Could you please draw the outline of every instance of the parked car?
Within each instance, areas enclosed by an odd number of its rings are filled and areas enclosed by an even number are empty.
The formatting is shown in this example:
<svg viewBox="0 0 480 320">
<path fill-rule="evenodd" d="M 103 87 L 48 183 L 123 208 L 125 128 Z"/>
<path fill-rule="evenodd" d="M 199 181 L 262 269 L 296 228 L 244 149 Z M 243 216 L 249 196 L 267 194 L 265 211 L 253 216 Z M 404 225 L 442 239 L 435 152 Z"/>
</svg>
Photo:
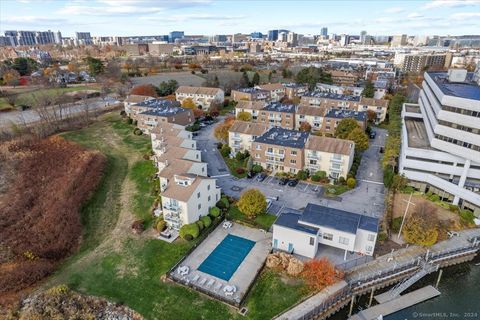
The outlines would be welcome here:
<svg viewBox="0 0 480 320">
<path fill-rule="evenodd" d="M 372 130 L 369 135 L 370 140 L 371 139 L 374 139 L 376 136 L 376 131 Z"/>
<path fill-rule="evenodd" d="M 286 185 L 288 183 L 289 179 L 287 178 L 281 178 L 279 182 L 279 185 Z"/>
<path fill-rule="evenodd" d="M 384 152 L 384 147 L 380 147 L 379 153 L 380 152 L 382 155 Z"/>
<path fill-rule="evenodd" d="M 21 105 L 20 106 L 22 111 L 24 111 L 32 108 L 30 107 L 32 106 L 23 104 Z"/>
<path fill-rule="evenodd" d="M 257 177 L 257 181 L 261 182 L 265 180 L 267 176 L 268 175 L 264 173 L 260 173 Z"/>
<path fill-rule="evenodd" d="M 252 171 L 249 171 L 247 174 L 247 178 L 250 179 L 254 178 L 256 175 L 256 173 Z"/>
<path fill-rule="evenodd" d="M 293 187 L 294 187 L 298 184 L 298 180 L 294 179 L 290 179 L 288 182 L 288 186 Z"/>
</svg>

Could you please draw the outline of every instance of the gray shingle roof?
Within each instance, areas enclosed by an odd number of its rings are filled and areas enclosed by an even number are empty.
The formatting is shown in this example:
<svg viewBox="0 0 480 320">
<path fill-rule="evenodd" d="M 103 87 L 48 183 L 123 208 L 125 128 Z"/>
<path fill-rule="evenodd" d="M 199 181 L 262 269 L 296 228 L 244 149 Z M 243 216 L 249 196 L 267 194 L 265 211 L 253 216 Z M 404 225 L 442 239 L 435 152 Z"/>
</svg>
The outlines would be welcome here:
<svg viewBox="0 0 480 320">
<path fill-rule="evenodd" d="M 277 219 L 274 224 L 277 225 L 293 229 L 311 234 L 316 235 L 318 230 L 317 228 L 312 227 L 299 224 L 298 221 L 301 216 L 301 215 L 293 213 L 282 213 Z"/>
<path fill-rule="evenodd" d="M 359 121 L 363 121 L 366 120 L 366 112 L 362 111 L 358 111 L 342 109 L 330 109 L 324 117 L 333 118 L 343 119 L 348 118 L 352 118 Z"/>
<path fill-rule="evenodd" d="M 303 132 L 295 130 L 291 130 L 280 128 L 274 127 L 269 130 L 262 135 L 256 138 L 254 141 L 259 143 L 263 143 L 276 145 L 293 148 L 298 148 L 303 149 L 305 145 L 307 139 L 309 135 L 307 132 Z"/>
</svg>

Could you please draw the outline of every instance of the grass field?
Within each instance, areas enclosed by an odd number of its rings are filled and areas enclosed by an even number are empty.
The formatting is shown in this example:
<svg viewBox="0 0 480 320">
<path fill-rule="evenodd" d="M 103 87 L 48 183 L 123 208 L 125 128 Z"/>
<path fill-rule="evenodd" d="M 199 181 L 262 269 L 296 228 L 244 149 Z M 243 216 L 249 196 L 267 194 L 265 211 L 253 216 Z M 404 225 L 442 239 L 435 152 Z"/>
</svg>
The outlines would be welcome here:
<svg viewBox="0 0 480 320">
<path fill-rule="evenodd" d="M 82 209 L 82 216 L 85 230 L 81 250 L 66 261 L 59 271 L 50 278 L 44 286 L 48 287 L 64 283 L 73 289 L 89 295 L 101 296 L 115 302 L 124 304 L 139 312 L 147 319 L 241 319 L 235 310 L 222 303 L 208 298 L 192 290 L 174 284 L 163 282 L 160 278 L 196 243 L 179 240 L 172 244 L 155 239 L 152 228 L 139 235 L 134 235 L 130 229 L 132 222 L 139 218 L 151 220 L 150 208 L 155 198 L 155 184 L 152 180 L 153 167 L 150 162 L 142 157 L 150 149 L 150 139 L 146 136 L 135 136 L 132 132 L 134 128 L 122 121 L 118 115 L 107 114 L 99 121 L 84 129 L 62 134 L 65 139 L 74 141 L 88 148 L 99 150 L 107 156 L 108 162 L 102 181 L 92 198 Z M 301 298 L 301 287 L 297 284 L 284 283 L 279 275 L 268 272 L 261 276 L 252 291 L 246 306 L 251 308 L 248 318 L 253 319 L 269 319 Z M 263 215 L 254 221 L 266 228 L 272 224 L 275 216 Z M 242 213 L 235 212 L 236 217 L 246 219 Z"/>
<path fill-rule="evenodd" d="M 91 86 L 74 86 L 76 87 L 58 88 L 52 88 L 35 90 L 19 93 L 15 102 L 16 106 L 23 105 L 27 105 L 35 107 L 36 102 L 36 98 L 46 95 L 47 96 L 57 96 L 68 92 L 90 90 L 98 90 L 98 88 Z M 0 110 L 5 109 L 13 109 L 11 105 L 4 98 L 0 98 Z"/>
<path fill-rule="evenodd" d="M 248 223 L 256 226 L 263 229 L 268 230 L 275 221 L 277 217 L 275 215 L 267 214 L 261 214 L 257 216 L 254 220 L 249 219 L 248 217 L 235 206 L 231 206 L 228 211 L 227 213 L 227 217 L 228 219 L 244 221 Z"/>
</svg>

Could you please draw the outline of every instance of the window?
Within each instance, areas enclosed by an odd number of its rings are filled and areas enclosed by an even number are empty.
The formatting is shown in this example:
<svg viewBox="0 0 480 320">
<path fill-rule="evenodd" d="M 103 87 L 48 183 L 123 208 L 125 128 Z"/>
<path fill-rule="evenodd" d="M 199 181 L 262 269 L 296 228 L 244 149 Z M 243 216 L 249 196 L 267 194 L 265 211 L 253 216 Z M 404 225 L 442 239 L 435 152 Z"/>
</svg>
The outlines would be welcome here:
<svg viewBox="0 0 480 320">
<path fill-rule="evenodd" d="M 258 158 L 256 159 L 260 158 L 260 154 L 256 153 L 258 154 L 255 154 L 255 158 Z"/>
<path fill-rule="evenodd" d="M 201 204 L 198 204 L 198 210 L 202 209 L 201 208 Z"/>
<path fill-rule="evenodd" d="M 210 190 L 210 183 L 207 187 L 207 190 Z"/>
<path fill-rule="evenodd" d="M 349 239 L 341 236 L 339 236 L 339 243 L 341 244 L 348 245 L 349 243 Z"/>
<path fill-rule="evenodd" d="M 261 150 L 261 145 L 256 145 L 256 150 Z"/>
<path fill-rule="evenodd" d="M 201 195 L 199 191 L 197 194 L 197 198 L 200 198 L 200 194 Z"/>
<path fill-rule="evenodd" d="M 374 241 L 375 239 L 375 235 L 373 234 L 368 234 L 367 240 L 370 241 Z"/>
<path fill-rule="evenodd" d="M 290 153 L 290 155 L 295 156 L 297 155 L 297 151 L 292 150 Z"/>
<path fill-rule="evenodd" d="M 366 246 L 366 250 L 367 252 L 371 252 L 373 249 L 373 247 L 371 246 Z"/>
<path fill-rule="evenodd" d="M 268 148 L 267 151 L 269 153 L 273 153 L 273 148 Z"/>
<path fill-rule="evenodd" d="M 290 161 L 291 164 L 296 164 L 296 160 L 293 159 L 291 160 Z"/>
<path fill-rule="evenodd" d="M 329 241 L 333 240 L 333 234 L 328 233 L 324 233 L 323 235 L 323 239 L 327 240 L 331 240 Z"/>
<path fill-rule="evenodd" d="M 209 195 L 208 197 L 208 201 L 210 201 L 211 200 L 211 196 Z"/>
<path fill-rule="evenodd" d="M 310 245 L 313 246 L 315 241 L 316 240 L 312 237 L 310 237 L 309 242 Z"/>
</svg>

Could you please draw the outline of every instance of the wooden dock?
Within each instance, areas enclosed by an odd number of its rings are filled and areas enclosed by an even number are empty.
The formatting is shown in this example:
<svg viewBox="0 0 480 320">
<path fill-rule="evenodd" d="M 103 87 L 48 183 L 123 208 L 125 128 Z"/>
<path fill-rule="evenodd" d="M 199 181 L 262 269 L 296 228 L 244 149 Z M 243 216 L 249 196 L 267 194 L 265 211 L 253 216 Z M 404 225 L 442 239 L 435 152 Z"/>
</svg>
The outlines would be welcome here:
<svg viewBox="0 0 480 320">
<path fill-rule="evenodd" d="M 441 294 L 437 289 L 430 285 L 412 292 L 411 292 L 389 301 L 377 305 L 362 311 L 348 319 L 353 320 L 373 320 L 377 319 L 380 315 L 385 316 L 396 312 L 414 305 L 430 299 Z"/>
</svg>

